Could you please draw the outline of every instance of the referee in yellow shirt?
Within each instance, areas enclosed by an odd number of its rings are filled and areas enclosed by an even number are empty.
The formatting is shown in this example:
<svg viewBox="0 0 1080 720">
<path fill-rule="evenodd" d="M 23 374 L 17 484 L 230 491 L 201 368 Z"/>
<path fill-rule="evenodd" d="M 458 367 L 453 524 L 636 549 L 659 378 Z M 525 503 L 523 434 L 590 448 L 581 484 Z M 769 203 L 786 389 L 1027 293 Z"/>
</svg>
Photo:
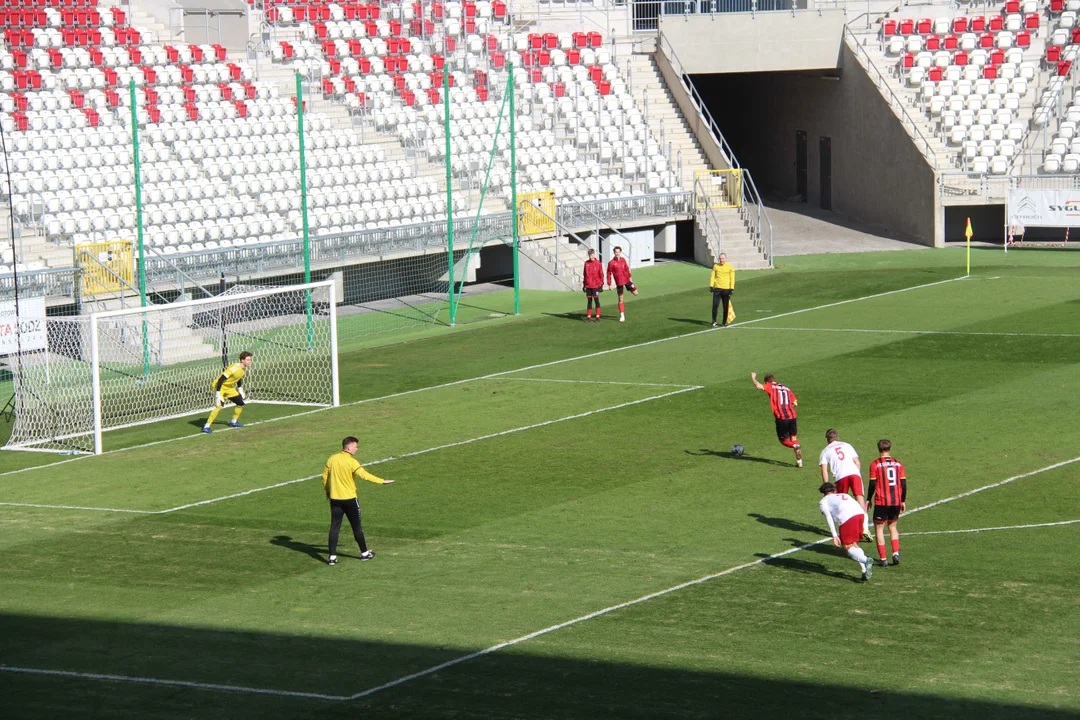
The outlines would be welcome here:
<svg viewBox="0 0 1080 720">
<path fill-rule="evenodd" d="M 329 553 L 328 564 L 334 566 L 337 562 L 336 549 L 343 516 L 348 518 L 356 541 L 361 551 L 361 560 L 365 561 L 373 558 L 374 554 L 367 546 L 361 523 L 360 510 L 358 504 L 355 477 L 379 484 L 391 484 L 393 480 L 379 478 L 367 472 L 354 457 L 358 444 L 358 438 L 350 436 L 342 440 L 342 452 L 333 454 L 327 461 L 322 475 L 324 488 L 330 504 L 331 514 L 331 523 L 329 533 Z"/>
<path fill-rule="evenodd" d="M 713 294 L 712 307 L 712 327 L 718 327 L 717 318 L 718 309 L 722 302 L 723 309 L 722 322 L 719 327 L 727 327 L 730 300 L 735 284 L 735 270 L 727 261 L 726 254 L 720 253 L 717 264 L 714 264 L 710 280 L 710 288 Z"/>
</svg>

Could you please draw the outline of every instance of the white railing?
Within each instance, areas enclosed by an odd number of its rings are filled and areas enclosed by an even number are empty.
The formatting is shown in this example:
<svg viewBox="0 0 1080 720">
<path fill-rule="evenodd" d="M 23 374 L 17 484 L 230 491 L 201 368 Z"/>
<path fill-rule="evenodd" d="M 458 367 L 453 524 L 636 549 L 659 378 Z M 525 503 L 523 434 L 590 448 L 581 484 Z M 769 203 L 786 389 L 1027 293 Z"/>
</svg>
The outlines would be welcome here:
<svg viewBox="0 0 1080 720">
<path fill-rule="evenodd" d="M 938 174 L 938 196 L 946 204 L 949 199 L 973 200 L 988 203 L 1004 203 L 1009 189 L 1048 190 L 1080 190 L 1080 175 L 1012 175 L 998 176 L 986 174 L 942 172 Z"/>
</svg>

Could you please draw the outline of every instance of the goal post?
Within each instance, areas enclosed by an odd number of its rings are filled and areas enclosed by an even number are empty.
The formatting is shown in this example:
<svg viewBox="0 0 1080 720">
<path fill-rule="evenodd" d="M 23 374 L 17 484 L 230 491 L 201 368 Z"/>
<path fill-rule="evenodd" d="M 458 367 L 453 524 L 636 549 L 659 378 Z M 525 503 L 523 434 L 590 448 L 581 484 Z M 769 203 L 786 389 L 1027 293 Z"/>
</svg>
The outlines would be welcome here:
<svg viewBox="0 0 1080 720">
<path fill-rule="evenodd" d="M 11 357 L 15 391 L 16 418 L 6 449 L 101 454 L 105 432 L 208 412 L 214 401 L 213 381 L 225 363 L 236 361 L 243 350 L 255 356 L 242 384 L 249 403 L 336 407 L 339 403 L 335 282 L 330 280 L 293 286 L 231 292 L 212 298 L 99 312 L 84 317 L 49 318 L 47 347 Z"/>
</svg>

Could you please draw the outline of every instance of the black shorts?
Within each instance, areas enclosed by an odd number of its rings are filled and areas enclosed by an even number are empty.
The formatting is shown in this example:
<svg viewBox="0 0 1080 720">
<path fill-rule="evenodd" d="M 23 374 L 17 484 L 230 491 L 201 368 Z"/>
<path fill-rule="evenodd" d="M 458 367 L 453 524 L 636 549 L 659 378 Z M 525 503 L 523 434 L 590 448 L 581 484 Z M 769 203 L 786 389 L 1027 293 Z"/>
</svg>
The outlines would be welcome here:
<svg viewBox="0 0 1080 720">
<path fill-rule="evenodd" d="M 634 293 L 637 291 L 636 286 L 631 282 L 624 285 L 618 285 L 617 290 L 618 294 L 623 294 L 625 290 Z"/>
<path fill-rule="evenodd" d="M 776 431 L 778 439 L 782 442 L 790 437 L 797 436 L 797 419 L 775 419 Z"/>
<path fill-rule="evenodd" d="M 897 522 L 901 512 L 901 507 L 897 505 L 885 506 L 874 505 L 873 510 L 873 519 L 875 523 Z"/>
<path fill-rule="evenodd" d="M 585 287 L 584 291 L 587 297 L 592 298 L 597 298 L 602 291 L 602 288 L 591 288 Z"/>
</svg>

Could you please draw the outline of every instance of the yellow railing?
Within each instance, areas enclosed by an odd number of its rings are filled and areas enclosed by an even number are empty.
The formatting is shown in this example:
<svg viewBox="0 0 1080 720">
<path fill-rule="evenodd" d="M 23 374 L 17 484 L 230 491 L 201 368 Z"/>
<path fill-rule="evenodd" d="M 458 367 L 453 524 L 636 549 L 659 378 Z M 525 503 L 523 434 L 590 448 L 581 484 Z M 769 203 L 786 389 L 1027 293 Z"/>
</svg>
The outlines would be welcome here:
<svg viewBox="0 0 1080 720">
<path fill-rule="evenodd" d="M 75 247 L 75 264 L 80 270 L 81 293 L 85 295 L 93 295 L 105 293 L 124 293 L 125 287 L 131 288 L 133 279 L 133 246 L 131 241 L 118 241 L 84 244 Z"/>
<path fill-rule="evenodd" d="M 738 208 L 742 206 L 742 198 L 743 194 L 741 169 L 726 169 L 724 170 L 704 170 L 695 172 L 695 201 L 697 210 L 732 208 Z"/>
<path fill-rule="evenodd" d="M 539 192 L 525 193 L 518 195 L 518 230 L 520 235 L 529 235 L 555 232 L 555 191 L 541 191 Z"/>
</svg>

